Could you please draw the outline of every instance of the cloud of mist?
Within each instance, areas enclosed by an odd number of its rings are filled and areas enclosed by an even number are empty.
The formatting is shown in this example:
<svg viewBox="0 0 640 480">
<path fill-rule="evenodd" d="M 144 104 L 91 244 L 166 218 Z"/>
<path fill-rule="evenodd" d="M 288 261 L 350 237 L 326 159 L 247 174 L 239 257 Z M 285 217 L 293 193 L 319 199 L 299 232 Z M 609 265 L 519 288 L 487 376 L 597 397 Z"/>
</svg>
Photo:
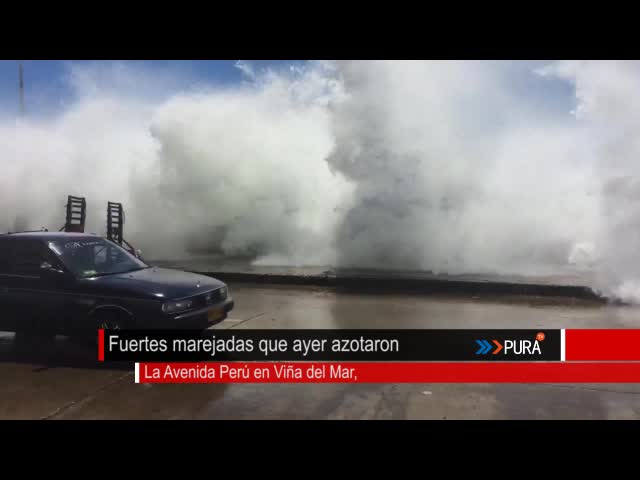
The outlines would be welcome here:
<svg viewBox="0 0 640 480">
<path fill-rule="evenodd" d="M 74 105 L 53 119 L 0 120 L 0 155 L 2 159 L 2 174 L 0 178 L 0 230 L 10 230 L 16 228 L 16 221 L 22 228 L 35 229 L 43 227 L 55 230 L 64 225 L 64 207 L 67 194 L 88 196 L 88 230 L 103 234 L 106 227 L 106 206 L 108 200 L 126 202 L 130 199 L 131 183 L 137 172 L 145 172 L 152 161 L 157 147 L 144 128 L 149 110 L 142 105 L 105 97 L 85 100 Z"/>
<path fill-rule="evenodd" d="M 0 119 L 0 206 L 0 229 L 11 230 L 19 220 L 30 228 L 62 226 L 67 193 L 88 197 L 88 230 L 104 234 L 106 200 L 124 202 L 127 215 L 124 235 L 151 257 L 168 258 L 210 253 L 243 257 L 258 263 L 423 269 L 447 273 L 492 272 L 536 275 L 588 269 L 598 271 L 598 287 L 612 296 L 640 300 L 638 177 L 637 155 L 640 141 L 633 135 L 640 123 L 637 93 L 640 68 L 635 62 L 458 62 L 343 61 L 314 62 L 287 70 L 257 70 L 244 61 L 236 64 L 246 80 L 237 86 L 200 85 L 172 73 L 162 75 L 121 65 L 72 65 L 68 79 L 76 99 L 55 116 Z M 555 103 L 547 98 L 557 86 L 574 90 L 574 111 L 548 107 Z"/>
<path fill-rule="evenodd" d="M 339 98 L 340 88 L 326 73 L 332 66 L 320 63 L 286 72 L 267 71 L 235 87 L 216 88 L 202 85 L 176 90 L 177 79 L 173 75 L 159 76 L 118 64 L 73 65 L 67 79 L 74 92 L 76 100 L 53 118 L 0 119 L 0 150 L 4 173 L 0 179 L 0 230 L 58 228 L 64 223 L 64 205 L 68 194 L 88 197 L 87 231 L 105 234 L 107 200 L 123 202 L 126 210 L 125 237 L 153 258 L 177 258 L 200 253 L 214 253 L 289 264 L 329 264 L 336 261 L 331 236 L 341 214 L 341 205 L 349 198 L 351 187 L 339 173 L 332 173 L 324 160 L 334 144 L 329 130 L 328 98 Z"/>
<path fill-rule="evenodd" d="M 577 100 L 575 115 L 586 131 L 584 138 L 589 138 L 596 159 L 595 170 L 598 186 L 599 205 L 595 215 L 598 220 L 598 228 L 594 237 L 594 255 L 596 259 L 596 287 L 609 296 L 627 301 L 640 302 L 640 162 L 640 139 L 637 134 L 640 129 L 640 96 L 637 89 L 640 84 L 640 63 L 628 61 L 569 61 L 555 63 L 542 72 L 566 80 L 574 86 Z"/>
<path fill-rule="evenodd" d="M 349 198 L 351 187 L 341 174 L 331 172 L 325 160 L 334 143 L 330 133 L 326 96 L 339 96 L 338 87 L 315 70 L 302 70 L 290 76 L 268 73 L 257 82 L 240 88 L 175 96 L 157 108 L 150 123 L 151 134 L 161 147 L 154 166 L 154 178 L 140 186 L 135 204 L 148 214 L 144 221 L 150 230 L 162 229 L 170 217 L 173 223 L 164 227 L 174 231 L 192 252 L 218 252 L 230 256 L 242 256 L 286 264 L 329 264 L 336 261 L 331 236 L 341 216 L 341 206 Z"/>
<path fill-rule="evenodd" d="M 328 161 L 357 185 L 355 206 L 348 213 L 337 233 L 341 264 L 424 269 L 453 273 L 476 271 L 519 273 L 543 273 L 566 265 L 575 242 L 594 238 L 593 160 L 573 119 L 553 116 L 511 88 L 512 64 L 479 62 L 391 62 L 339 62 L 339 70 L 349 98 L 337 107 L 332 120 L 337 144 Z"/>
</svg>

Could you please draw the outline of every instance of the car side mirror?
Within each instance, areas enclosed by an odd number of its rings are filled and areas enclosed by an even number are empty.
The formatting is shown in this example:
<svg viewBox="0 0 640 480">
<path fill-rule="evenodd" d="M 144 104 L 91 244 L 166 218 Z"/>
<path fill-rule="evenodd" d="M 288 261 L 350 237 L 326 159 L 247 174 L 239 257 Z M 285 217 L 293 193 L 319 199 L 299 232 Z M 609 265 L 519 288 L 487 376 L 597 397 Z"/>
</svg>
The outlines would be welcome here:
<svg viewBox="0 0 640 480">
<path fill-rule="evenodd" d="M 138 249 L 134 252 L 136 253 L 136 257 L 140 259 L 142 259 L 142 251 L 139 249 Z"/>
</svg>

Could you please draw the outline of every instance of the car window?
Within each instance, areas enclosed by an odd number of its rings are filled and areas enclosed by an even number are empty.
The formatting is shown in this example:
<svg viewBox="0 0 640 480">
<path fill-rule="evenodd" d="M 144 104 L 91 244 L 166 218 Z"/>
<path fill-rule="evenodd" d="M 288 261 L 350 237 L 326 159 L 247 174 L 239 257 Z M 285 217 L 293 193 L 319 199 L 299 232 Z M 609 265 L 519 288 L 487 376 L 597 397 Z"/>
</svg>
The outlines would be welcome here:
<svg viewBox="0 0 640 480">
<path fill-rule="evenodd" d="M 15 275 L 36 276 L 40 276 L 40 267 L 43 261 L 49 261 L 49 257 L 45 254 L 43 246 L 40 242 L 34 241 L 20 241 L 13 242 L 13 246 L 10 250 L 9 269 L 11 274 Z"/>
<path fill-rule="evenodd" d="M 10 255 L 9 251 L 10 243 L 7 239 L 0 239 L 0 274 L 5 273 L 5 274 L 9 273 L 9 261 Z"/>
<path fill-rule="evenodd" d="M 128 256 L 120 249 L 114 245 L 108 244 L 98 245 L 93 247 L 94 260 L 95 264 L 98 268 L 106 267 L 112 264 L 116 264 L 128 261 Z"/>
<path fill-rule="evenodd" d="M 55 254 L 69 270 L 79 277 L 84 278 L 128 272 L 149 267 L 144 263 L 113 242 L 97 237 L 90 238 L 80 238 L 65 240 L 48 241 L 48 249 Z"/>
</svg>

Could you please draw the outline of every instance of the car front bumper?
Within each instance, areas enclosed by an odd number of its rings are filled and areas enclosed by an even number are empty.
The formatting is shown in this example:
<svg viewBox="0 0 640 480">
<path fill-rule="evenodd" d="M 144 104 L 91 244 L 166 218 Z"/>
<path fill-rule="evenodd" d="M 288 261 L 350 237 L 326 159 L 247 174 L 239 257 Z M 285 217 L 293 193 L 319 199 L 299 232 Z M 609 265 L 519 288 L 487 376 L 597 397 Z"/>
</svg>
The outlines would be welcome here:
<svg viewBox="0 0 640 480">
<path fill-rule="evenodd" d="M 227 318 L 229 312 L 233 309 L 235 304 L 233 298 L 229 297 L 223 301 L 197 310 L 179 314 L 171 317 L 170 322 L 174 328 L 185 329 L 195 328 L 196 329 L 206 328 L 221 322 Z"/>
</svg>

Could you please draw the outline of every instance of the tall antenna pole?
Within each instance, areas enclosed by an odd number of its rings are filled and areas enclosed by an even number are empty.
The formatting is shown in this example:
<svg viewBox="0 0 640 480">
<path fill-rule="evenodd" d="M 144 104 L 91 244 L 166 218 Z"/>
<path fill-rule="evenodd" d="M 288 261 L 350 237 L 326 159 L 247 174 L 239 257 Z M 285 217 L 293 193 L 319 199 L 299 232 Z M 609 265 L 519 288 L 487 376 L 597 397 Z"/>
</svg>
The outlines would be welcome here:
<svg viewBox="0 0 640 480">
<path fill-rule="evenodd" d="M 20 103 L 21 115 L 24 115 L 25 111 L 24 94 L 24 84 L 23 69 L 23 65 L 21 61 L 19 61 L 19 85 Z"/>
</svg>

